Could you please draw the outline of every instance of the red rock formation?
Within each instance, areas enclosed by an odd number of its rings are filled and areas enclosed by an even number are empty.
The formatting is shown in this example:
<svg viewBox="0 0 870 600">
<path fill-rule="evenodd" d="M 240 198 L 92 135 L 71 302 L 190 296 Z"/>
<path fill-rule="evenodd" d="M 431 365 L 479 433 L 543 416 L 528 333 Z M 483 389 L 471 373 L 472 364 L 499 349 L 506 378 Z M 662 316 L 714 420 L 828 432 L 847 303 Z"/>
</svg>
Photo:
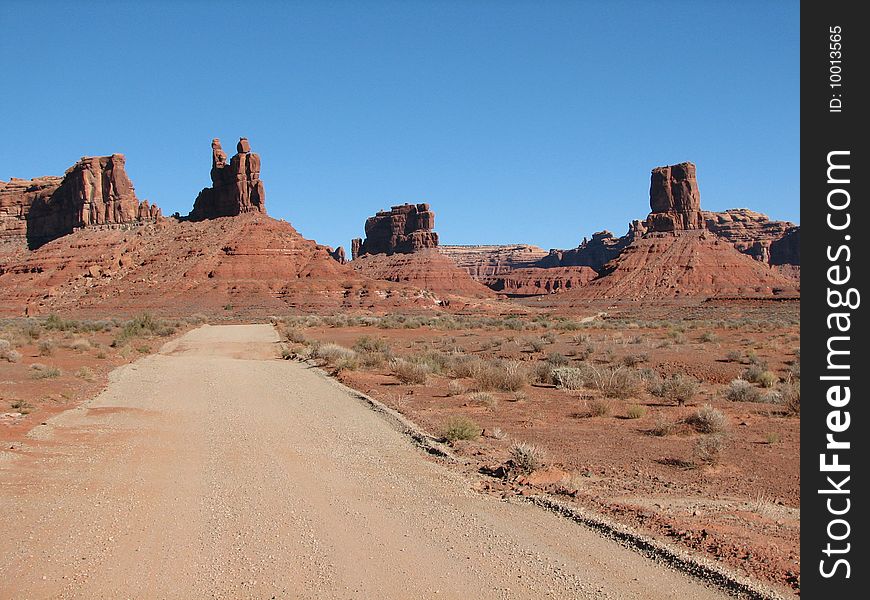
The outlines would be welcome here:
<svg viewBox="0 0 870 600">
<path fill-rule="evenodd" d="M 0 315 L 43 314 L 55 311 L 81 315 L 132 314 L 144 311 L 173 315 L 199 312 L 221 314 L 276 314 L 288 309 L 317 312 L 357 309 L 383 311 L 444 309 L 437 299 L 421 295 L 419 288 L 390 282 L 376 282 L 335 261 L 324 247 L 302 237 L 290 224 L 255 212 L 230 219 L 191 222 L 166 219 L 131 229 L 83 228 L 31 251 L 0 255 Z"/>
<path fill-rule="evenodd" d="M 439 246 L 438 250 L 449 257 L 461 268 L 467 272 L 476 280 L 488 285 L 494 279 L 515 269 L 533 267 L 538 261 L 547 256 L 547 251 L 539 247 L 525 244 L 514 244 L 512 245 L 457 245 Z"/>
<path fill-rule="evenodd" d="M 775 296 L 788 297 L 799 297 L 799 286 L 772 268 L 736 250 L 732 244 L 704 230 L 664 233 L 650 233 L 634 241 L 615 259 L 606 265 L 602 276 L 572 294 L 584 299 L 597 298 L 632 300 L 696 297 L 754 298 Z"/>
<path fill-rule="evenodd" d="M 380 211 L 366 221 L 365 226 L 366 239 L 362 240 L 358 238 L 352 241 L 352 259 L 365 255 L 380 254 L 409 253 L 438 246 L 438 234 L 433 231 L 435 215 L 427 204 L 422 204 L 405 204 L 392 207 L 390 211 Z"/>
<path fill-rule="evenodd" d="M 335 260 L 341 264 L 347 264 L 346 255 L 343 246 L 338 246 L 334 251 L 331 247 L 327 246 L 328 251 L 330 255 Z"/>
<path fill-rule="evenodd" d="M 516 269 L 491 279 L 487 285 L 493 290 L 511 295 L 537 295 L 562 292 L 582 287 L 597 277 L 598 273 L 589 266 L 573 266 L 575 267 L 527 268 Z"/>
<path fill-rule="evenodd" d="M 651 170 L 650 202 L 651 212 L 646 221 L 646 227 L 649 231 L 662 232 L 681 230 L 699 229 L 703 227 L 703 217 L 700 210 L 700 196 L 696 176 L 696 166 L 689 161 L 676 165 L 660 167 Z"/>
<path fill-rule="evenodd" d="M 227 156 L 221 146 L 219 139 L 215 138 L 212 142 L 212 167 L 211 171 L 212 187 L 203 189 L 197 197 L 188 219 L 194 221 L 237 215 L 252 212 L 265 213 L 265 191 L 263 182 L 259 179 L 261 162 L 258 154 L 252 152 L 247 138 L 241 138 L 237 145 L 237 152 L 227 164 Z"/>
<path fill-rule="evenodd" d="M 645 228 L 641 221 L 634 221 L 626 235 L 618 238 L 608 231 L 595 232 L 589 241 L 585 237 L 577 248 L 569 250 L 550 250 L 548 256 L 539 261 L 536 266 L 545 268 L 579 266 L 587 266 L 599 272 L 606 263 L 613 259 L 638 236 L 644 234 Z"/>
<path fill-rule="evenodd" d="M 461 269 L 447 256 L 434 249 L 424 249 L 411 253 L 379 254 L 366 254 L 347 263 L 361 274 L 372 279 L 401 282 L 440 296 L 453 295 L 478 298 L 493 297 L 494 293 L 487 287 L 473 280 L 467 272 Z"/>
<path fill-rule="evenodd" d="M 82 227 L 122 225 L 155 220 L 160 216 L 160 209 L 138 200 L 131 182 L 125 171 L 125 157 L 121 154 L 98 157 L 84 157 L 67 171 L 63 177 L 45 177 L 29 180 L 13 179 L 8 183 L 0 182 L 0 236 L 24 236 L 30 247 L 34 248 Z"/>
<path fill-rule="evenodd" d="M 722 238 L 734 244 L 735 248 L 759 261 L 774 265 L 790 265 L 799 269 L 800 257 L 798 244 L 790 245 L 788 241 L 780 241 L 799 227 L 787 221 L 773 221 L 763 214 L 742 208 L 740 209 L 730 209 L 723 212 L 703 212 L 706 228 Z M 776 261 L 771 255 L 773 244 L 778 244 L 780 249 Z"/>
</svg>

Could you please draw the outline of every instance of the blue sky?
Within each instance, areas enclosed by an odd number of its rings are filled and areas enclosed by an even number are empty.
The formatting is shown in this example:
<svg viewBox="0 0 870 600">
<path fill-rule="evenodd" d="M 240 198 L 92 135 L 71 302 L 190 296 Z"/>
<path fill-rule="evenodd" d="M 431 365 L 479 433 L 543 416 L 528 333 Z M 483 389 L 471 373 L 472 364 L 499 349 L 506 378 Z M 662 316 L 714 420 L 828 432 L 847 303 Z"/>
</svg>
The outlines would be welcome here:
<svg viewBox="0 0 870 600">
<path fill-rule="evenodd" d="M 0 154 L 0 179 L 61 173 L 83 155 L 124 153 L 138 196 L 157 202 L 166 213 L 188 212 L 198 191 L 209 184 L 210 140 L 219 136 L 228 152 L 243 135 L 261 155 L 269 214 L 290 221 L 304 236 L 335 246 L 362 234 L 365 217 L 401 202 L 431 202 L 442 243 L 533 243 L 545 247 L 575 247 L 582 237 L 604 228 L 623 234 L 629 221 L 648 213 L 649 171 L 656 166 L 690 160 L 697 164 L 703 209 L 749 207 L 777 218 L 799 222 L 799 11 L 797 2 L 301 2 L 273 3 L 205 2 L 53 3 L 0 1 L 3 138 Z"/>
</svg>

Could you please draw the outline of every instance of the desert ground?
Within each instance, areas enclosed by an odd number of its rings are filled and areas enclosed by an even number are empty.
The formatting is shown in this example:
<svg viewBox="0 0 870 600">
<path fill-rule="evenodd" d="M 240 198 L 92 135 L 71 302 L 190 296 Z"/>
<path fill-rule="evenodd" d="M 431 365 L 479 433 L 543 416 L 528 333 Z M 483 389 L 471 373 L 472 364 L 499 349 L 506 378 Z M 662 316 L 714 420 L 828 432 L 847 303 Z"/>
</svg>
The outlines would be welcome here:
<svg viewBox="0 0 870 600">
<path fill-rule="evenodd" d="M 413 597 L 475 597 L 704 598 L 726 594 L 577 524 L 528 503 L 544 496 L 693 556 L 786 597 L 799 591 L 799 308 L 796 302 L 747 301 L 652 307 L 602 305 L 555 313 L 547 308 L 490 316 L 458 314 L 306 315 L 271 317 L 259 325 L 227 326 L 247 317 L 65 319 L 58 317 L 4 320 L 5 360 L 1 360 L 0 492 L 11 513 L 2 524 L 1 597 L 117 597 L 122 589 L 136 597 Z M 334 379 L 399 413 L 455 459 L 432 457 Z"/>
<path fill-rule="evenodd" d="M 7 512 L 0 528 L 4 542 L 0 554 L 0 597 L 115 598 L 123 597 L 328 598 L 444 597 L 449 598 L 721 598 L 727 595 L 558 516 L 524 502 L 498 499 L 475 489 L 474 480 L 430 457 L 356 397 L 305 363 L 280 360 L 283 346 L 275 326 L 263 325 L 202 326 L 164 343 L 158 351 L 112 370 L 107 387 L 94 398 L 55 415 L 50 400 L 22 419 L 33 427 L 18 437 L 7 429 L 0 464 L 0 495 Z"/>
</svg>

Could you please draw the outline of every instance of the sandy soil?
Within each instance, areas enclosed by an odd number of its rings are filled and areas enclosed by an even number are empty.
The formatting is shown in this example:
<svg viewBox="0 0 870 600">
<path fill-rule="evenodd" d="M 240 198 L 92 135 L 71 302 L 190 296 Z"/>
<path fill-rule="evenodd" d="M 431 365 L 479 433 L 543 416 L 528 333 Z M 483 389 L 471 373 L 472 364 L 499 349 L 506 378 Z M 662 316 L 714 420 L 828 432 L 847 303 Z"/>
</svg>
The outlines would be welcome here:
<svg viewBox="0 0 870 600">
<path fill-rule="evenodd" d="M 270 325 L 202 326 L 165 346 L 160 352 L 114 370 L 103 394 L 32 429 L 23 446 L 0 451 L 0 504 L 5 508 L 0 527 L 0 598 L 423 598 L 719 598 L 722 594 L 544 510 L 476 493 L 462 475 L 430 459 L 361 402 L 306 366 L 276 359 L 279 338 Z"/>
</svg>

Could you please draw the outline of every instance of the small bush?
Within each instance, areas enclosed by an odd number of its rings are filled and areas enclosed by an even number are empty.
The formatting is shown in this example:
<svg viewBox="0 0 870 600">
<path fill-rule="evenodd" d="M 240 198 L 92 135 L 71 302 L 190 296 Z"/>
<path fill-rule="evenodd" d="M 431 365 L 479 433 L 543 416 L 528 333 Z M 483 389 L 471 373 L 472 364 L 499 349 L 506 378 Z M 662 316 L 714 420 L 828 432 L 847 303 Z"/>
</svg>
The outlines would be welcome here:
<svg viewBox="0 0 870 600">
<path fill-rule="evenodd" d="M 470 400 L 483 405 L 492 410 L 496 408 L 498 403 L 496 397 L 489 393 L 485 392 L 476 392 L 470 395 Z"/>
<path fill-rule="evenodd" d="M 71 343 L 70 348 L 77 351 L 85 351 L 91 349 L 92 346 L 88 340 L 83 338 L 78 338 Z"/>
<path fill-rule="evenodd" d="M 722 433 L 728 429 L 728 424 L 727 417 L 720 411 L 714 408 L 710 404 L 705 404 L 693 415 L 687 418 L 686 422 L 693 427 L 697 432 L 710 434 L 713 433 Z"/>
<path fill-rule="evenodd" d="M 647 383 L 647 389 L 654 396 L 675 401 L 678 405 L 683 405 L 693 400 L 697 393 L 698 389 L 698 381 L 691 377 L 680 374 L 676 374 L 667 379 L 653 378 Z"/>
<path fill-rule="evenodd" d="M 86 366 L 83 366 L 77 370 L 75 376 L 86 381 L 93 381 L 95 377 L 93 370 Z"/>
<path fill-rule="evenodd" d="M 724 393 L 725 398 L 730 401 L 739 402 L 758 402 L 760 399 L 760 391 L 747 381 L 743 379 L 735 379 L 730 382 Z"/>
<path fill-rule="evenodd" d="M 721 453 L 725 448 L 727 444 L 727 437 L 721 434 L 706 435 L 699 438 L 696 442 L 693 451 L 693 458 L 696 464 L 705 464 L 710 465 L 718 463 L 720 458 Z"/>
<path fill-rule="evenodd" d="M 526 393 L 522 391 L 518 391 L 513 394 L 512 401 L 517 402 L 525 401 L 528 397 Z"/>
<path fill-rule="evenodd" d="M 704 332 L 700 337 L 700 341 L 704 343 L 709 343 L 718 342 L 719 340 L 718 336 L 712 332 Z"/>
<path fill-rule="evenodd" d="M 647 410 L 645 406 L 635 404 L 628 407 L 626 414 L 627 419 L 636 419 L 643 418 L 646 414 Z"/>
<path fill-rule="evenodd" d="M 594 399 L 589 402 L 589 412 L 590 416 L 597 417 L 601 417 L 609 415 L 611 409 L 610 404 L 606 400 L 598 399 Z"/>
<path fill-rule="evenodd" d="M 527 375 L 519 364 L 514 362 L 506 363 L 488 363 L 474 375 L 474 379 L 480 390 L 494 390 L 512 392 L 522 389 L 527 384 Z"/>
<path fill-rule="evenodd" d="M 763 372 L 762 372 L 757 381 L 763 388 L 771 388 L 775 386 L 779 383 L 779 377 L 773 372 L 768 370 Z"/>
<path fill-rule="evenodd" d="M 568 365 L 569 361 L 567 357 L 557 352 L 551 352 L 546 356 L 545 363 L 553 367 L 560 367 Z"/>
<path fill-rule="evenodd" d="M 591 366 L 584 363 L 580 363 L 576 367 L 560 367 L 551 370 L 552 377 L 558 387 L 567 390 L 579 390 L 589 385 L 593 385 L 596 380 L 597 371 Z"/>
<path fill-rule="evenodd" d="M 739 351 L 733 350 L 726 353 L 726 360 L 729 362 L 742 362 L 743 358 L 743 354 Z"/>
<path fill-rule="evenodd" d="M 284 335 L 287 341 L 294 343 L 301 344 L 306 342 L 306 337 L 302 331 L 295 328 L 289 327 L 284 329 Z"/>
<path fill-rule="evenodd" d="M 633 367 L 644 362 L 647 362 L 649 359 L 648 355 L 644 353 L 640 354 L 629 354 L 622 357 L 622 364 L 627 367 Z"/>
<path fill-rule="evenodd" d="M 21 359 L 21 355 L 18 351 L 14 349 L 12 345 L 8 340 L 0 339 L 0 360 L 4 360 L 11 363 L 17 363 Z"/>
<path fill-rule="evenodd" d="M 390 346 L 385 339 L 364 335 L 357 339 L 353 345 L 353 350 L 360 353 L 373 353 L 377 352 L 387 354 L 391 352 Z"/>
<path fill-rule="evenodd" d="M 791 414 L 796 415 L 800 415 L 800 384 L 797 382 L 793 382 L 785 385 L 781 388 L 782 399 L 782 403 L 785 409 Z"/>
<path fill-rule="evenodd" d="M 654 424 L 650 432 L 653 436 L 662 437 L 670 435 L 674 433 L 676 429 L 676 423 L 668 420 L 661 414 L 657 414 Z"/>
<path fill-rule="evenodd" d="M 451 380 L 448 384 L 448 396 L 455 396 L 463 394 L 465 392 L 465 388 L 461 381 L 455 380 Z"/>
<path fill-rule="evenodd" d="M 431 372 L 430 368 L 427 364 L 416 363 L 403 359 L 396 359 L 391 364 L 391 370 L 393 375 L 397 377 L 401 383 L 408 384 L 425 384 Z"/>
<path fill-rule="evenodd" d="M 539 447 L 531 444 L 521 443 L 516 443 L 511 447 L 510 452 L 511 459 L 514 465 L 524 474 L 529 474 L 538 469 L 544 466 L 546 459 L 546 453 Z"/>
<path fill-rule="evenodd" d="M 328 364 L 333 365 L 342 360 L 352 359 L 356 359 L 356 351 L 334 343 L 324 343 L 314 347 L 312 354 L 312 358 L 324 360 Z"/>
<path fill-rule="evenodd" d="M 472 440 L 477 438 L 481 431 L 478 425 L 468 418 L 461 416 L 454 416 L 447 420 L 444 429 L 444 436 L 448 441 L 453 442 L 459 440 Z"/>
<path fill-rule="evenodd" d="M 34 408 L 32 404 L 25 400 L 15 400 L 10 403 L 10 408 L 24 415 L 29 414 L 31 409 Z"/>
<path fill-rule="evenodd" d="M 31 367 L 32 372 L 31 376 L 35 379 L 40 379 L 55 378 L 61 376 L 61 371 L 55 367 L 50 367 L 35 362 Z"/>
<path fill-rule="evenodd" d="M 607 397 L 611 398 L 626 399 L 634 396 L 638 394 L 642 387 L 642 379 L 639 373 L 633 369 L 620 368 L 606 370 L 599 374 L 596 381 L 597 388 Z"/>
<path fill-rule="evenodd" d="M 54 352 L 56 345 L 53 340 L 49 339 L 45 339 L 38 342 L 37 346 L 40 356 L 52 356 Z"/>
</svg>

